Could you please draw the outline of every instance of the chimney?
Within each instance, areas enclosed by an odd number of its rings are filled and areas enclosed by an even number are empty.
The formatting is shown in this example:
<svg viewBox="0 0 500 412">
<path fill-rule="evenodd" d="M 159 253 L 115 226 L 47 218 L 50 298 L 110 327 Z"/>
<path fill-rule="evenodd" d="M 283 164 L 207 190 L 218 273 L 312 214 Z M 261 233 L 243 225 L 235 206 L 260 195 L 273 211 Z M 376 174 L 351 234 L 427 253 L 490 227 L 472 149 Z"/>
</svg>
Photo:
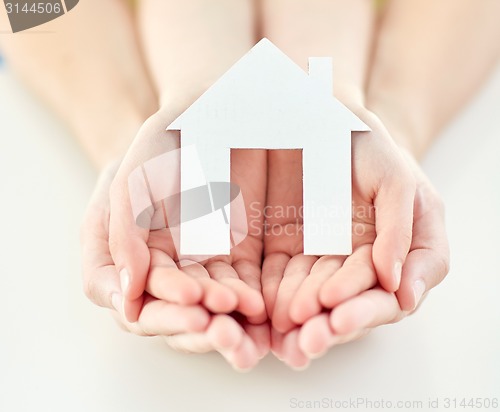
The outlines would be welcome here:
<svg viewBox="0 0 500 412">
<path fill-rule="evenodd" d="M 313 79 L 332 95 L 333 93 L 333 71 L 332 58 L 328 57 L 309 57 L 309 77 Z"/>
</svg>

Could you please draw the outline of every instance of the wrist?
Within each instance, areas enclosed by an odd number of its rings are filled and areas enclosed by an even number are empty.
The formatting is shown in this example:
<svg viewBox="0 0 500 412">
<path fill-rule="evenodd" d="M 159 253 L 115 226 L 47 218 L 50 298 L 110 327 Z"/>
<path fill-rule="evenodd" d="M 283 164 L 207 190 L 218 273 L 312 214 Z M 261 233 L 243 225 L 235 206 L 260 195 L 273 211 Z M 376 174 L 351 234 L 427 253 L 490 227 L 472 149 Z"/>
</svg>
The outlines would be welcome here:
<svg viewBox="0 0 500 412">
<path fill-rule="evenodd" d="M 406 103 L 404 98 L 389 98 L 390 91 L 382 96 L 374 97 L 372 93 L 367 100 L 367 107 L 371 111 L 378 117 L 388 131 L 393 140 L 399 145 L 411 153 L 414 157 L 419 158 L 423 155 L 432 141 L 433 129 L 429 116 L 425 115 L 415 100 L 411 105 Z"/>
<path fill-rule="evenodd" d="M 343 83 L 345 84 L 334 85 L 334 95 L 337 99 L 354 113 L 358 115 L 358 113 L 362 115 L 363 113 L 367 112 L 365 94 L 361 87 L 353 84 Z"/>
<path fill-rule="evenodd" d="M 90 110 L 82 110 L 80 115 L 75 116 L 71 124 L 72 129 L 92 162 L 100 171 L 111 162 L 123 157 L 142 125 L 155 110 L 154 104 L 150 104 L 146 107 L 140 106 L 129 100 L 122 100 L 116 99 L 113 103 L 112 110 L 106 111 L 105 115 L 99 110 L 89 109 Z M 102 105 L 98 105 L 98 109 L 102 108 Z"/>
<path fill-rule="evenodd" d="M 182 82 L 177 83 L 175 88 L 172 87 L 165 91 L 161 91 L 159 97 L 160 111 L 167 112 L 171 114 L 179 115 L 192 105 L 216 80 L 216 78 L 213 82 L 204 84 L 197 83 L 196 86 L 187 84 L 183 87 L 181 86 Z"/>
</svg>

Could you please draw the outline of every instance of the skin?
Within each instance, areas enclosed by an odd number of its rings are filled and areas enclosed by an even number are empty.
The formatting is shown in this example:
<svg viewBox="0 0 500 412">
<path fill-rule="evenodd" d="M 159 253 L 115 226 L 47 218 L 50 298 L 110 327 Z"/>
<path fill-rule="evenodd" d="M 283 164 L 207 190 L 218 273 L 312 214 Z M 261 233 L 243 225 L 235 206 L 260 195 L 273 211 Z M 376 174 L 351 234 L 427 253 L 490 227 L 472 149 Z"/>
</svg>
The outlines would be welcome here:
<svg viewBox="0 0 500 412">
<path fill-rule="evenodd" d="M 158 109 L 158 98 L 149 76 L 132 14 L 121 0 L 111 0 L 104 3 L 97 0 L 90 0 L 81 3 L 65 16 L 54 20 L 40 28 L 44 33 L 27 33 L 7 34 L 10 29 L 6 13 L 0 9 L 0 48 L 10 68 L 45 102 L 54 109 L 76 137 L 91 161 L 99 170 L 125 153 L 144 121 Z M 110 15 L 113 22 L 113 30 L 109 30 Z"/>
<path fill-rule="evenodd" d="M 129 322 L 125 315 L 119 277 L 109 249 L 109 233 L 110 185 L 116 174 L 117 165 L 108 168 L 102 173 L 89 205 L 82 228 L 82 240 L 84 260 L 83 273 L 87 296 L 96 304 L 113 309 L 114 317 L 124 329 L 142 336 L 163 336 L 167 344 L 178 351 L 199 353 L 217 350 L 235 369 L 243 371 L 251 368 L 268 352 L 270 345 L 269 329 L 266 324 L 239 323 L 232 317 L 226 314 L 216 312 L 230 309 L 222 306 L 229 303 L 235 310 L 238 301 L 231 287 L 224 287 L 223 283 L 212 281 L 206 269 L 200 265 L 196 268 L 201 273 L 204 283 L 198 277 L 179 271 L 168 249 L 169 241 L 157 238 L 165 233 L 150 237 L 148 244 L 151 254 L 151 270 L 145 285 L 146 293 L 137 321 Z M 249 298 L 242 297 L 239 301 L 255 302 L 240 310 L 249 316 L 258 315 L 263 309 L 263 301 L 255 293 Z M 211 304 L 210 300 L 214 295 L 217 299 Z M 98 282 L 98 287 L 94 287 L 94 282 Z"/>
<path fill-rule="evenodd" d="M 152 147 L 157 155 L 167 150 L 163 145 L 171 138 L 163 129 L 186 108 L 235 61 L 252 46 L 254 37 L 251 2 L 219 1 L 211 6 L 221 9 L 207 17 L 205 11 L 206 1 L 192 1 L 187 5 L 172 1 L 152 1 L 142 1 L 139 12 L 140 24 L 145 51 L 163 108 L 146 123 L 158 125 L 149 127 L 136 138 L 133 147 L 123 161 L 111 187 L 110 253 L 122 278 L 121 294 L 124 315 L 130 323 L 139 318 L 143 305 L 143 292 L 153 266 L 151 240 L 148 232 L 137 228 L 129 210 L 127 179 L 130 171 L 153 156 Z M 196 280 L 201 290 L 200 302 L 214 314 L 238 311 L 247 319 L 241 325 L 232 318 L 225 316 L 243 338 L 245 357 L 238 354 L 239 342 L 222 352 L 218 345 L 207 346 L 212 350 L 219 350 L 236 369 L 246 369 L 255 364 L 270 348 L 269 330 L 260 285 L 261 260 L 263 243 L 262 232 L 259 228 L 263 223 L 262 214 L 254 222 L 250 221 L 249 237 L 234 249 L 229 257 L 216 257 L 201 265 L 193 265 L 182 269 L 185 276 Z M 248 203 L 253 201 L 263 206 L 265 202 L 267 159 L 264 151 L 239 151 L 232 154 L 231 179 L 241 187 L 247 211 L 251 211 Z M 180 340 L 169 338 L 168 342 L 177 348 L 190 348 L 190 342 L 205 342 L 203 347 L 207 350 L 206 335 L 225 330 L 217 328 L 210 332 L 210 325 L 202 335 L 185 335 Z M 167 26 L 158 16 L 175 15 L 178 19 Z M 173 251 L 163 250 L 163 259 L 175 258 Z M 155 290 L 151 294 L 161 299 L 162 290 Z M 183 42 L 161 40 L 177 37 L 183 38 Z M 179 56 L 174 66 L 169 59 L 172 55 Z M 158 47 L 164 48 L 164 53 L 157 53 Z M 215 62 L 206 69 L 206 61 Z M 219 318 L 212 314 L 211 323 Z M 171 148 L 178 147 L 178 139 Z M 211 46 L 218 43 L 217 49 Z M 161 245 L 166 242 L 154 242 Z"/>
<path fill-rule="evenodd" d="M 67 15 L 46 25 L 52 36 L 0 36 L 0 45 L 10 65 L 68 121 L 92 159 L 100 167 L 121 155 L 136 137 L 119 165 L 105 168 L 88 209 L 82 232 L 84 286 L 87 296 L 97 304 L 111 309 L 121 324 L 132 333 L 164 336 L 169 345 L 183 352 L 219 351 L 232 366 L 242 371 L 252 367 L 270 350 L 291 367 L 301 368 L 333 346 L 360 337 L 375 326 L 398 321 L 415 310 L 424 294 L 441 281 L 448 271 L 449 259 L 442 201 L 415 161 L 442 127 L 467 100 L 499 58 L 498 25 L 499 5 L 496 1 L 443 0 L 438 6 L 433 0 L 391 1 L 379 23 L 371 2 L 360 0 L 311 0 L 307 2 L 218 0 L 210 3 L 211 14 L 202 0 L 185 2 L 144 0 L 140 3 L 137 22 L 121 2 L 110 0 L 103 11 L 101 2 L 89 0 Z M 153 157 L 178 147 L 178 136 L 163 129 L 264 34 L 304 67 L 308 55 L 333 55 L 335 63 L 335 95 L 370 126 L 373 132 L 353 136 L 354 254 L 348 257 L 308 257 L 301 255 L 301 237 L 262 237 L 265 224 L 298 225 L 302 222 L 256 218 L 255 231 L 227 257 L 219 257 L 180 271 L 166 232 L 150 234 L 134 225 L 129 206 L 127 180 L 131 170 Z M 246 201 L 265 206 L 300 205 L 300 160 L 296 153 L 262 152 L 233 153 L 231 178 L 240 184 Z M 108 14 L 121 32 L 119 47 L 108 26 Z M 92 35 L 81 36 L 89 20 L 93 22 Z M 377 206 L 375 214 L 357 213 Z M 75 82 L 65 83 L 68 78 L 82 79 L 74 86 Z M 166 24 L 163 16 L 177 16 Z M 83 71 L 91 61 L 97 66 Z M 68 67 L 62 61 L 79 62 Z"/>
<path fill-rule="evenodd" d="M 500 3 L 494 0 L 482 0 L 478 2 L 446 0 L 435 2 L 431 0 L 410 0 L 405 2 L 389 1 L 377 38 L 377 45 L 374 50 L 373 63 L 366 91 L 366 106 L 377 114 L 398 144 L 408 149 L 417 159 L 421 157 L 441 130 L 474 94 L 497 63 L 500 56 L 500 28 L 497 22 L 500 15 Z"/>
</svg>

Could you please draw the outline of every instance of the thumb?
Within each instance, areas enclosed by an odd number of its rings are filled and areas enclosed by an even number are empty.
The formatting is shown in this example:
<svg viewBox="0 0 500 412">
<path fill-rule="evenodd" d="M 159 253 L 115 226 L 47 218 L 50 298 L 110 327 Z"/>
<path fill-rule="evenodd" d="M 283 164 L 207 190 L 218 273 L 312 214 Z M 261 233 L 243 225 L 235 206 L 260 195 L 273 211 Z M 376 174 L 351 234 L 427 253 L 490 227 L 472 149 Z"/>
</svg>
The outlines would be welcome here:
<svg viewBox="0 0 500 412">
<path fill-rule="evenodd" d="M 179 147 L 179 134 L 164 130 L 171 120 L 168 113 L 159 112 L 148 119 L 141 128 L 118 172 L 117 176 L 111 185 L 110 196 L 110 215 L 109 246 L 112 257 L 120 276 L 120 280 L 124 302 L 124 316 L 130 322 L 136 322 L 141 311 L 151 257 L 147 243 L 154 213 L 153 198 L 151 183 L 151 176 L 147 177 L 145 166 L 148 161 L 156 158 L 155 167 L 159 167 L 161 172 L 164 172 L 162 158 L 154 157 L 173 151 Z M 167 186 L 169 190 L 177 184 L 178 170 L 176 161 L 166 166 L 169 173 L 161 173 L 159 182 L 160 186 L 171 181 Z"/>
<path fill-rule="evenodd" d="M 375 210 L 376 236 L 373 247 L 373 261 L 380 285 L 389 292 L 393 292 L 398 289 L 401 281 L 402 268 L 410 248 L 412 238 L 413 210 L 416 182 L 411 174 L 405 172 L 385 178 L 380 187 L 374 201 Z"/>
<path fill-rule="evenodd" d="M 82 264 L 83 287 L 86 295 L 96 305 L 121 311 L 120 287 L 119 278 L 109 252 L 109 219 L 110 185 L 116 173 L 117 165 L 113 164 L 105 169 L 98 179 L 96 187 L 88 205 L 81 228 Z"/>
<path fill-rule="evenodd" d="M 415 219 L 413 231 L 413 240 L 411 250 L 405 262 L 401 284 L 396 294 L 402 309 L 406 311 L 414 310 L 418 305 L 424 294 L 441 282 L 449 271 L 450 254 L 445 225 L 444 212 L 444 205 L 438 197 L 433 196 L 423 201 L 416 202 Z M 428 206 L 427 210 L 420 210 L 419 204 Z"/>
<path fill-rule="evenodd" d="M 417 249 L 410 252 L 406 261 L 403 272 L 403 276 L 400 289 L 396 293 L 401 309 L 407 311 L 412 311 L 416 308 L 426 293 L 442 281 L 448 272 L 449 268 L 449 264 L 447 258 L 435 250 L 423 249 Z"/>
<path fill-rule="evenodd" d="M 150 253 L 147 243 L 149 235 L 149 230 L 137 225 L 133 214 L 129 186 L 126 179 L 121 179 L 113 183 L 110 193 L 110 211 L 109 244 L 110 252 L 120 277 L 121 291 L 122 291 L 124 316 L 130 322 L 137 322 L 142 307 L 143 298 L 150 262 Z"/>
</svg>

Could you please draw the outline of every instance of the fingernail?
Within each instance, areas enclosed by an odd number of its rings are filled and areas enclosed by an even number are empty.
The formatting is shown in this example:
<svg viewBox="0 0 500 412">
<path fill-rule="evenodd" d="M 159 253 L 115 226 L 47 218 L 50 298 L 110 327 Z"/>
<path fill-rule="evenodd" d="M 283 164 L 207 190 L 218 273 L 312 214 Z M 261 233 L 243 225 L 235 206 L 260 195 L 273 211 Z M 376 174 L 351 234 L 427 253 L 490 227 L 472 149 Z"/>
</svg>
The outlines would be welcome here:
<svg viewBox="0 0 500 412">
<path fill-rule="evenodd" d="M 282 354 L 271 349 L 272 356 L 273 354 L 278 360 L 283 361 L 284 361 L 284 357 L 281 355 Z"/>
<path fill-rule="evenodd" d="M 399 289 L 400 284 L 401 280 L 402 268 L 402 263 L 398 261 L 398 262 L 395 263 L 393 271 L 393 276 L 394 282 L 396 286 L 396 289 Z"/>
<path fill-rule="evenodd" d="M 125 268 L 120 271 L 120 280 L 122 292 L 123 295 L 125 296 L 127 293 L 130 282 L 130 276 L 127 270 Z"/>
<path fill-rule="evenodd" d="M 241 373 L 246 373 L 250 372 L 253 368 L 254 367 L 240 368 L 238 367 L 233 365 L 233 369 L 238 372 Z"/>
<path fill-rule="evenodd" d="M 416 308 L 421 299 L 424 292 L 425 292 L 426 288 L 424 281 L 420 279 L 418 279 L 413 283 L 414 303 L 414 309 Z"/>
<path fill-rule="evenodd" d="M 328 350 L 324 350 L 320 352 L 304 352 L 304 353 L 308 358 L 312 360 L 317 359 L 325 355 L 327 351 Z"/>
<path fill-rule="evenodd" d="M 117 312 L 121 315 L 123 315 L 123 299 L 120 293 L 113 293 L 111 297 L 111 301 L 112 305 Z"/>
<path fill-rule="evenodd" d="M 288 365 L 291 369 L 298 372 L 306 370 L 310 365 L 310 363 L 309 362 L 304 365 L 296 366 L 292 365 Z"/>
</svg>

